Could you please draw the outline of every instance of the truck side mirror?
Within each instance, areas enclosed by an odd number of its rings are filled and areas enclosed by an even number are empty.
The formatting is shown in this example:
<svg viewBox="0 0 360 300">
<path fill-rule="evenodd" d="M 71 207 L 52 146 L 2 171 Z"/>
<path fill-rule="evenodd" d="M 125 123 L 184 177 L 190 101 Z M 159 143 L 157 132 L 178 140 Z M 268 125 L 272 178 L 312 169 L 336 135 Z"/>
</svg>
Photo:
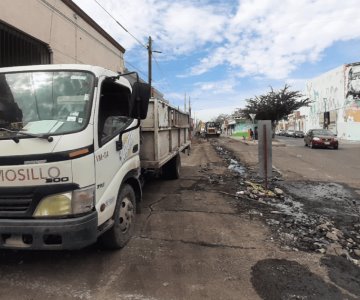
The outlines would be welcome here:
<svg viewBox="0 0 360 300">
<path fill-rule="evenodd" d="M 132 91 L 131 100 L 130 113 L 130 117 L 137 119 L 145 119 L 147 115 L 148 107 L 150 96 L 150 88 L 149 84 L 140 82 L 136 82 L 133 84 Z"/>
</svg>

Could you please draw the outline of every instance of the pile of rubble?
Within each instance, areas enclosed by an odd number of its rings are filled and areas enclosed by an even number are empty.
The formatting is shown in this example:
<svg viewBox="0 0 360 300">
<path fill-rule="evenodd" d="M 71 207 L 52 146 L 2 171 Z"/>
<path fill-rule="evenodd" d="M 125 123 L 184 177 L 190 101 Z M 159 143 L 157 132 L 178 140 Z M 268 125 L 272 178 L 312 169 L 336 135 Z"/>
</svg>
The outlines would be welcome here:
<svg viewBox="0 0 360 300">
<path fill-rule="evenodd" d="M 281 241 L 283 245 L 291 246 L 293 250 L 315 251 L 321 253 L 345 256 L 355 264 L 360 265 L 360 224 L 354 224 L 352 230 L 345 233 L 336 227 L 334 223 L 325 216 L 305 212 L 301 203 L 292 199 L 289 195 L 285 195 L 284 191 L 279 188 L 275 187 L 271 189 L 265 190 L 262 185 L 246 180 L 239 186 L 244 187 L 236 193 L 236 198 L 241 199 L 246 199 L 268 207 L 268 209 L 259 207 L 263 212 L 259 213 L 250 209 L 249 215 L 257 214 L 260 216 L 265 216 L 265 221 L 273 230 Z"/>
<path fill-rule="evenodd" d="M 345 256 L 355 264 L 360 265 L 360 224 L 353 224 L 353 230 L 345 233 L 336 227 L 334 223 L 325 216 L 305 212 L 301 203 L 294 200 L 289 196 L 285 195 L 284 191 L 276 187 L 266 190 L 259 184 L 246 180 L 241 186 L 246 187 L 236 193 L 236 198 L 241 199 L 248 199 L 269 207 L 271 209 L 262 209 L 266 212 L 257 215 L 266 216 L 265 221 L 276 233 L 282 243 L 286 245 L 290 245 L 295 250 L 308 250 L 335 255 L 340 255 Z M 248 213 L 254 215 L 253 210 Z"/>
<path fill-rule="evenodd" d="M 264 218 L 267 223 L 278 238 L 283 246 L 294 250 L 313 251 L 325 254 L 337 255 L 341 255 L 346 257 L 355 264 L 360 265 L 360 222 L 357 224 L 353 224 L 352 228 L 341 231 L 328 216 L 305 211 L 304 206 L 301 202 L 294 200 L 291 196 L 286 194 L 283 190 L 276 186 L 276 181 L 280 179 L 277 176 L 270 181 L 268 190 L 264 188 L 262 180 L 253 172 L 236 161 L 230 152 L 217 145 L 215 148 L 219 155 L 227 162 L 229 170 L 235 172 L 238 182 L 237 191 L 234 197 L 240 201 L 245 200 L 253 204 L 253 208 L 248 211 L 250 218 L 256 215 Z"/>
</svg>

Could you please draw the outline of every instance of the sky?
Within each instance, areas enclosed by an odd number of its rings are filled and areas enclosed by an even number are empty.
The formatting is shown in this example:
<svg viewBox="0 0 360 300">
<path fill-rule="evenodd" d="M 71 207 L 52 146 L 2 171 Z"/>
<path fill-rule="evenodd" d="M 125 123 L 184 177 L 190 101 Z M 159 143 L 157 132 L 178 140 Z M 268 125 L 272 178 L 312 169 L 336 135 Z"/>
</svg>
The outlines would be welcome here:
<svg viewBox="0 0 360 300">
<path fill-rule="evenodd" d="M 153 50 L 161 52 L 153 54 L 153 86 L 161 92 L 170 103 L 184 109 L 184 98 L 188 102 L 190 97 L 193 117 L 199 120 L 208 121 L 222 114 L 230 114 L 246 105 L 246 99 L 269 92 L 270 88 L 279 89 L 288 84 L 295 90 L 303 92 L 307 81 L 341 65 L 360 61 L 360 35 L 359 0 L 201 0 L 72 0 L 79 6 L 119 43 L 126 49 L 124 59 L 127 68 L 138 72 L 144 80 L 148 77 L 148 54 L 146 48 L 150 35 L 153 41 Z"/>
</svg>

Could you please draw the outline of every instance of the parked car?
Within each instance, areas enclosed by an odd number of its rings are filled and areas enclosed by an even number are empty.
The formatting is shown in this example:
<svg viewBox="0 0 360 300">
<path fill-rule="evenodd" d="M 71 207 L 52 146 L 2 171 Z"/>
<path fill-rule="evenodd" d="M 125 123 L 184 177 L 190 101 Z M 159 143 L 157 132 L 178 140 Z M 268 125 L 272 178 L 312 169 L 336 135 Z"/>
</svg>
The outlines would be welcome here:
<svg viewBox="0 0 360 300">
<path fill-rule="evenodd" d="M 294 135 L 295 135 L 296 138 L 304 138 L 305 135 L 303 131 L 295 131 Z"/>
<path fill-rule="evenodd" d="M 312 129 L 307 132 L 307 133 L 304 138 L 305 146 L 309 146 L 311 148 L 319 147 L 324 148 L 329 148 L 338 149 L 339 144 L 335 134 L 329 130 L 325 129 Z"/>
<path fill-rule="evenodd" d="M 295 137 L 295 134 L 294 136 L 295 132 L 294 130 L 287 130 L 285 134 L 285 136 L 290 137 Z"/>
<path fill-rule="evenodd" d="M 276 134 L 280 136 L 284 136 L 286 132 L 285 130 L 279 130 Z"/>
</svg>

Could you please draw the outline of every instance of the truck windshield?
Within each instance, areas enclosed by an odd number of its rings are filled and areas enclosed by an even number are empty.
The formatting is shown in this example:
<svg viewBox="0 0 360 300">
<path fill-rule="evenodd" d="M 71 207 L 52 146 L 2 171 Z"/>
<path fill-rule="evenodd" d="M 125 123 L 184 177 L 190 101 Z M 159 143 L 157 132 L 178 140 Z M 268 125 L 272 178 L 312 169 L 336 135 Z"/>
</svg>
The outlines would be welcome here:
<svg viewBox="0 0 360 300">
<path fill-rule="evenodd" d="M 79 71 L 48 71 L 42 72 L 0 73 L 0 139 L 4 139 L 13 138 L 14 134 L 21 138 L 28 138 L 32 135 L 55 135 L 76 132 L 82 130 L 87 124 L 90 116 L 91 108 L 91 102 L 94 84 L 94 77 L 91 73 Z"/>
</svg>

